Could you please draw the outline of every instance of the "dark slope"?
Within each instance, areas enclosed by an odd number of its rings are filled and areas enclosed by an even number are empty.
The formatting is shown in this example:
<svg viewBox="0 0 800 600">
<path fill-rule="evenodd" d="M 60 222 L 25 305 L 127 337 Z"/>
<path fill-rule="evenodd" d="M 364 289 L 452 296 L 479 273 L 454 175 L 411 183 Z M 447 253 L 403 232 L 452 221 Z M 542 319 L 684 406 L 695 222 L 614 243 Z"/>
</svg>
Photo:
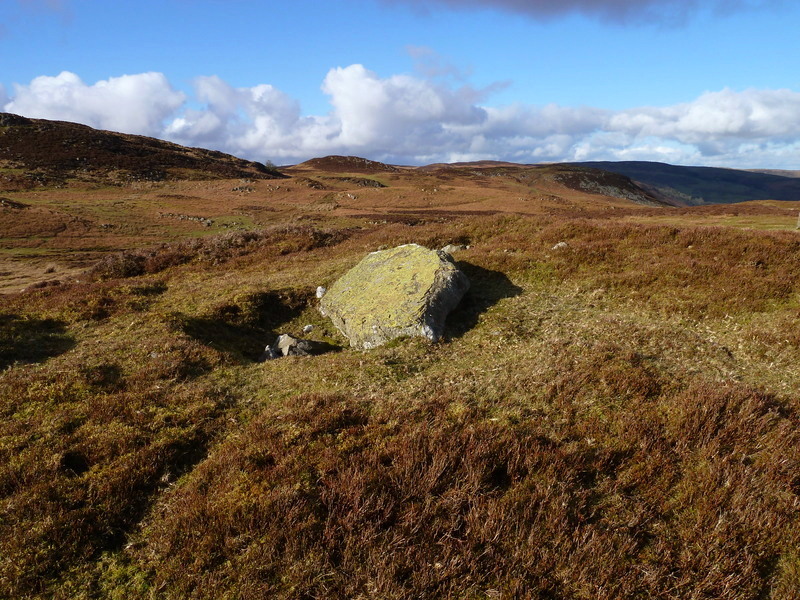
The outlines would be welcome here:
<svg viewBox="0 0 800 600">
<path fill-rule="evenodd" d="M 609 171 L 576 164 L 527 165 L 494 161 L 475 161 L 449 164 L 438 163 L 419 167 L 416 170 L 446 178 L 472 178 L 503 177 L 528 186 L 538 185 L 548 180 L 577 191 L 628 200 L 637 204 L 652 206 L 674 206 L 679 204 L 650 189 L 640 185 L 629 177 Z"/>
<path fill-rule="evenodd" d="M 398 172 L 399 168 L 395 166 L 355 156 L 346 156 L 333 155 L 318 158 L 314 158 L 294 166 L 290 168 L 297 170 L 305 170 L 324 171 L 344 173 L 362 173 L 366 174 L 380 172 Z"/>
<path fill-rule="evenodd" d="M 0 113 L 0 189 L 28 188 L 39 184 L 62 182 L 66 180 L 123 182 L 130 181 L 154 181 L 170 179 L 263 178 L 283 177 L 280 173 L 259 163 L 245 160 L 219 152 L 182 146 L 153 138 L 99 130 L 75 123 L 27 118 L 7 113 Z"/>
<path fill-rule="evenodd" d="M 585 192 L 626 199 L 638 204 L 654 206 L 672 206 L 679 204 L 672 199 L 655 192 L 647 186 L 643 186 L 626 175 L 607 170 L 588 167 L 578 167 L 572 166 L 556 174 L 555 179 L 570 188 Z"/>
<path fill-rule="evenodd" d="M 756 200 L 800 200 L 800 179 L 775 174 L 722 168 L 676 166 L 663 163 L 639 161 L 628 162 L 598 162 L 566 163 L 576 165 L 596 168 L 624 175 L 630 178 L 666 199 L 687 205 L 733 203 Z"/>
</svg>

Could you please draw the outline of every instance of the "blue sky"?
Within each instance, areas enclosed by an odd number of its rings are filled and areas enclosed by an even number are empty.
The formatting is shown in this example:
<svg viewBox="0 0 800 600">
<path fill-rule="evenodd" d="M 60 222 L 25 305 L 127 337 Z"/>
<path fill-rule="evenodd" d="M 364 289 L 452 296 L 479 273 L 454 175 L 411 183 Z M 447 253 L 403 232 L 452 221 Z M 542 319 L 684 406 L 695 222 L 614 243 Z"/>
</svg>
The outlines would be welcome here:
<svg viewBox="0 0 800 600">
<path fill-rule="evenodd" d="M 800 70 L 797 65 L 800 3 L 775 0 L 342 0 L 336 2 L 225 0 L 0 0 L 0 108 L 28 116 L 78 121 L 100 128 L 144 134 L 285 165 L 325 154 L 350 154 L 402 164 L 484 159 L 538 162 L 569 160 L 659 160 L 670 163 L 757 168 L 800 169 Z"/>
</svg>

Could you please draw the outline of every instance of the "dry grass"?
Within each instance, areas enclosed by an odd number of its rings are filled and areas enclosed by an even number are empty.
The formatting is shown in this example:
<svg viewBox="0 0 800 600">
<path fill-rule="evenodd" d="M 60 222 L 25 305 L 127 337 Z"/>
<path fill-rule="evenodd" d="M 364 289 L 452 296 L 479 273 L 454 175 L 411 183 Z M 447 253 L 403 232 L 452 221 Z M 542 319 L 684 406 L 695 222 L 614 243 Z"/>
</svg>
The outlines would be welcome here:
<svg viewBox="0 0 800 600">
<path fill-rule="evenodd" d="M 794 233 L 634 223 L 614 218 L 619 209 L 575 208 L 544 199 L 536 215 L 466 214 L 447 208 L 401 213 L 372 208 L 367 220 L 365 205 L 288 224 L 278 218 L 265 230 L 219 233 L 185 241 L 167 234 L 156 244 L 108 256 L 89 277 L 3 297 L 0 313 L 0 586 L 0 597 L 109 598 L 656 598 L 791 599 L 800 587 L 800 421 L 800 326 L 798 320 L 800 245 Z M 314 309 L 313 288 L 330 283 L 368 251 L 408 241 L 438 247 L 453 241 L 471 246 L 456 255 L 474 284 L 438 345 L 407 339 L 367 353 L 348 350 L 258 364 L 257 353 L 279 333 L 315 324 L 313 337 L 336 345 L 344 343 Z M 363 194 L 397 193 L 397 181 L 386 177 L 387 188 L 357 188 Z M 308 188 L 311 199 L 332 192 Z"/>
</svg>

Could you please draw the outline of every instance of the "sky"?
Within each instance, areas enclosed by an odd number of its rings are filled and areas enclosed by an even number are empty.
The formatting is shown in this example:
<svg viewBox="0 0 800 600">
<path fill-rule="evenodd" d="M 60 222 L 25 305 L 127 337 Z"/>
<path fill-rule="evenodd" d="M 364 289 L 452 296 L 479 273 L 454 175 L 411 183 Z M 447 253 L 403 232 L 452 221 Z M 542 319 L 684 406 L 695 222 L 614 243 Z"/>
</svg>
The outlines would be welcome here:
<svg viewBox="0 0 800 600">
<path fill-rule="evenodd" d="M 146 135 L 283 165 L 332 154 L 355 155 L 394 164 L 414 165 L 487 159 L 529 163 L 600 160 L 654 160 L 673 164 L 800 170 L 800 3 L 793 0 L 292 0 L 0 0 L 0 110 L 30 117 L 74 121 L 102 129 Z"/>
</svg>

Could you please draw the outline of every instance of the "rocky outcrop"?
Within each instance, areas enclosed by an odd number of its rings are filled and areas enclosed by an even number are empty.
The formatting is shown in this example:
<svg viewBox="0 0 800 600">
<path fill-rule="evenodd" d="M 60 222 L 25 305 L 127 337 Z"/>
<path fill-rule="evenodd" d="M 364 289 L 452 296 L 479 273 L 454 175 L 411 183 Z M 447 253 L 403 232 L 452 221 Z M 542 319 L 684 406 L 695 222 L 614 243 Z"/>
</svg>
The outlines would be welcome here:
<svg viewBox="0 0 800 600">
<path fill-rule="evenodd" d="M 352 347 L 367 349 L 379 346 L 392 339 L 403 336 L 423 336 L 435 342 L 442 336 L 446 316 L 458 303 L 469 287 L 469 282 L 465 274 L 458 269 L 447 253 L 427 249 L 416 244 L 409 244 L 390 249 L 371 253 L 330 287 L 321 299 L 320 310 L 349 340 Z"/>
</svg>

